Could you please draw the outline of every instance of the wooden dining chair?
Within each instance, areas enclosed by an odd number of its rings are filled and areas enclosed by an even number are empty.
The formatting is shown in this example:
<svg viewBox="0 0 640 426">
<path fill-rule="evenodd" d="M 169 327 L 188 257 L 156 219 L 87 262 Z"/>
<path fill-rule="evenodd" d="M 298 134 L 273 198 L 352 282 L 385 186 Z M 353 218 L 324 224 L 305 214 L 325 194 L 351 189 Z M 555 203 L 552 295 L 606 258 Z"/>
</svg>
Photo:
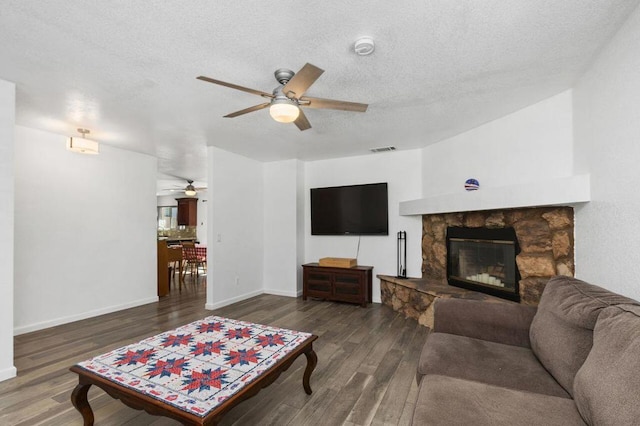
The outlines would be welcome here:
<svg viewBox="0 0 640 426">
<path fill-rule="evenodd" d="M 168 257 L 170 273 L 171 278 L 169 284 L 170 286 L 172 279 L 175 285 L 175 273 L 178 272 L 179 289 L 181 290 L 181 288 L 183 281 L 183 255 L 181 246 L 169 246 L 168 249 Z"/>
<path fill-rule="evenodd" d="M 204 270 L 205 266 L 206 258 L 199 257 L 194 242 L 184 242 L 183 245 L 183 257 L 185 264 L 184 271 L 186 274 L 186 269 L 189 269 L 192 277 L 195 271 L 196 279 L 199 275 L 199 268 L 202 266 Z"/>
</svg>

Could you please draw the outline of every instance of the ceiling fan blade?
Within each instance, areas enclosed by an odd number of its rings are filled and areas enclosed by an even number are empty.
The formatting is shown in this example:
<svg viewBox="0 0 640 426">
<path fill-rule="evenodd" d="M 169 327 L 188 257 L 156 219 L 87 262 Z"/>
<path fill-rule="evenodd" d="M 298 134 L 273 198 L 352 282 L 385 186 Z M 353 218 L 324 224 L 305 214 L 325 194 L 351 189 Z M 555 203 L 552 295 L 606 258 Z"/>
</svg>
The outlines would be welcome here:
<svg viewBox="0 0 640 426">
<path fill-rule="evenodd" d="M 348 111 L 357 112 L 364 112 L 368 109 L 368 104 L 350 102 L 335 100 L 318 98 L 308 97 L 301 97 L 300 100 L 302 106 L 310 108 L 314 108 L 331 109 Z"/>
<path fill-rule="evenodd" d="M 203 76 L 198 76 L 197 79 L 215 84 L 221 85 L 227 87 L 242 91 L 264 97 L 274 98 L 274 95 L 269 93 L 253 89 L 248 88 L 230 83 L 225 82 L 207 77 Z"/>
<path fill-rule="evenodd" d="M 304 94 L 308 89 L 320 76 L 325 71 L 311 64 L 306 63 L 291 79 L 283 88 L 282 91 L 288 98 L 298 98 Z"/>
<path fill-rule="evenodd" d="M 266 108 L 270 105 L 270 102 L 269 102 L 257 105 L 241 110 L 228 114 L 223 117 L 227 118 L 233 118 L 241 115 L 260 110 Z"/>
<path fill-rule="evenodd" d="M 311 126 L 306 116 L 303 112 L 301 108 L 297 119 L 293 122 L 299 129 L 299 130 L 303 131 L 311 128 Z"/>
</svg>

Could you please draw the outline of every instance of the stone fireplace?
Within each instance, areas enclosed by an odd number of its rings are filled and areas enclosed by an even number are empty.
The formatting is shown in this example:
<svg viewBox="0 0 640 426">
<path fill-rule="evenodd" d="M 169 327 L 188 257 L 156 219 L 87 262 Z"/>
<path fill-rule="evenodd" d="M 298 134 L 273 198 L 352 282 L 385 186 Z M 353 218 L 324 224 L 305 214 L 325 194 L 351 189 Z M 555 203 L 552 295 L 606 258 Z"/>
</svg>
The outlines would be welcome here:
<svg viewBox="0 0 640 426">
<path fill-rule="evenodd" d="M 422 277 L 405 279 L 392 276 L 378 275 L 380 279 L 382 303 L 432 329 L 434 320 L 434 302 L 441 298 L 461 298 L 479 300 L 491 303 L 510 303 L 494 295 L 449 285 L 447 278 L 447 230 L 453 228 L 471 231 L 471 240 L 488 240 L 496 235 L 491 233 L 487 236 L 483 234 L 486 230 L 495 231 L 499 234 L 514 232 L 513 254 L 515 254 L 514 278 L 510 281 L 504 256 L 508 254 L 494 248 L 490 254 L 477 261 L 466 257 L 472 249 L 462 244 L 463 258 L 470 270 L 457 270 L 457 276 L 462 277 L 464 282 L 474 281 L 481 286 L 493 285 L 493 287 L 512 286 L 514 298 L 524 304 L 537 305 L 547 281 L 555 275 L 574 276 L 574 215 L 572 207 L 536 207 L 530 208 L 499 209 L 453 213 L 422 214 L 423 229 L 422 242 Z M 480 232 L 480 239 L 474 232 Z"/>
<path fill-rule="evenodd" d="M 533 182 L 501 186 L 489 186 L 477 191 L 461 191 L 427 196 L 423 198 L 400 202 L 400 214 L 404 216 L 420 215 L 422 219 L 422 260 L 421 277 L 401 278 L 395 276 L 379 275 L 382 303 L 428 327 L 433 327 L 435 300 L 447 298 L 459 298 L 479 300 L 490 303 L 513 303 L 489 294 L 449 285 L 447 277 L 447 256 L 448 252 L 446 236 L 448 228 L 485 229 L 492 230 L 512 228 L 516 235 L 515 261 L 519 277 L 514 277 L 512 285 L 506 277 L 506 262 L 500 259 L 500 250 L 494 250 L 493 259 L 483 258 L 476 264 L 468 258 L 470 247 L 463 247 L 463 260 L 472 271 L 455 273 L 463 282 L 495 287 L 513 285 L 514 299 L 523 304 L 537 305 L 546 284 L 551 277 L 558 275 L 574 276 L 574 207 L 590 201 L 590 175 L 574 175 Z"/>
<path fill-rule="evenodd" d="M 517 293 L 511 300 L 518 300 L 525 304 L 537 305 L 545 285 L 549 278 L 556 275 L 574 276 L 574 216 L 572 207 L 540 207 L 466 212 L 423 215 L 422 258 L 422 278 L 443 283 L 447 282 L 447 228 L 502 230 L 510 228 L 514 230 L 520 252 L 516 254 L 515 259 L 519 276 L 513 287 Z M 462 277 L 465 282 L 479 281 L 480 285 L 487 287 L 483 281 L 492 281 L 490 277 L 502 280 L 497 276 L 503 273 L 489 273 L 489 267 L 499 268 L 501 261 L 496 261 L 494 265 L 485 265 L 481 267 L 469 268 L 469 272 Z"/>
</svg>

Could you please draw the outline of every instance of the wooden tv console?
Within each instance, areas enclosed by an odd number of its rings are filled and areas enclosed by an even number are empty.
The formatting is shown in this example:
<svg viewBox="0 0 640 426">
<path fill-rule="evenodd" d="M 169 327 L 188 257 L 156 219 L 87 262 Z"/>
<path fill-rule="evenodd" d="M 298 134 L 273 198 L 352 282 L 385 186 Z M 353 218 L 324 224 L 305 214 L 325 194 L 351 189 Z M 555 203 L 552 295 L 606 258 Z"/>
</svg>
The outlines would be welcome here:
<svg viewBox="0 0 640 426">
<path fill-rule="evenodd" d="M 351 268 L 345 268 L 327 267 L 321 266 L 317 263 L 311 263 L 303 265 L 303 300 L 307 300 L 307 297 L 312 297 L 335 301 L 357 303 L 364 307 L 368 303 L 372 303 L 372 266 L 363 266 L 359 265 Z"/>
</svg>

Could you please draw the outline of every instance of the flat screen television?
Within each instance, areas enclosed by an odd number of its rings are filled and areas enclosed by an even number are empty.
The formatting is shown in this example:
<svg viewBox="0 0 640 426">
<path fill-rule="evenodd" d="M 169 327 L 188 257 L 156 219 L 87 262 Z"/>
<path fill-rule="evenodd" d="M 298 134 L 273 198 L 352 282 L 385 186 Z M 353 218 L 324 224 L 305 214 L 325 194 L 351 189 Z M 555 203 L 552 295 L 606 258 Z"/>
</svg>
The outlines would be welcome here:
<svg viewBox="0 0 640 426">
<path fill-rule="evenodd" d="M 388 235 L 388 206 L 387 183 L 381 183 L 335 187 L 311 188 L 311 235 Z"/>
</svg>

